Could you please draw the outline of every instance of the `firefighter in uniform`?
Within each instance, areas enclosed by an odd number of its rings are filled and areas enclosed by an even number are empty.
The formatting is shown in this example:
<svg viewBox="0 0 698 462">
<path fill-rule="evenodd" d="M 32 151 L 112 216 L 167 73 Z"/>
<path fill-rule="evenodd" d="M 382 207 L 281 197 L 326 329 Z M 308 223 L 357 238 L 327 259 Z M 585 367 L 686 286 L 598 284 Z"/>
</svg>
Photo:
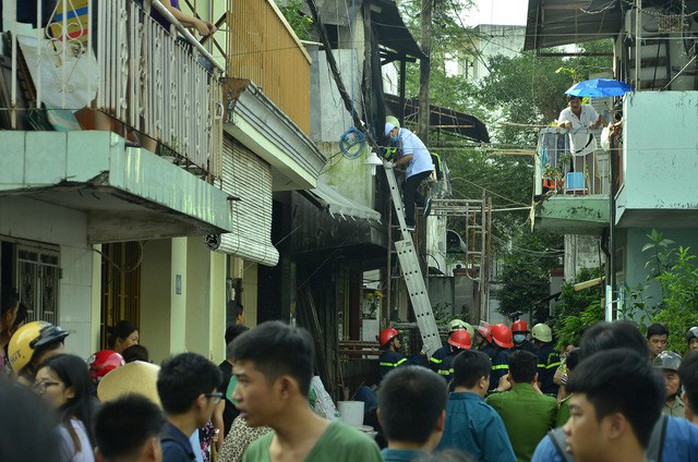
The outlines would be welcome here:
<svg viewBox="0 0 698 462">
<path fill-rule="evenodd" d="M 557 396 L 559 385 L 555 384 L 553 380 L 555 373 L 561 362 L 559 352 L 553 348 L 552 339 L 552 332 L 549 326 L 542 323 L 538 323 L 532 328 L 531 333 L 536 350 L 535 352 L 538 357 L 538 379 L 541 391 L 545 394 Z"/>
<path fill-rule="evenodd" d="M 451 353 L 451 349 L 448 343 L 436 350 L 429 360 L 429 366 L 434 372 L 438 372 L 444 359 Z M 470 324 L 459 319 L 453 319 L 449 324 L 449 337 L 458 330 L 465 329 L 469 334 L 472 340 L 474 337 L 474 329 Z"/>
<path fill-rule="evenodd" d="M 513 346 L 512 337 L 512 333 L 509 327 L 503 324 L 497 324 L 491 327 L 491 335 L 494 346 L 495 353 L 492 359 L 492 371 L 490 377 L 490 391 L 498 388 L 500 377 L 508 375 L 509 371 L 508 361 L 510 350 Z"/>
<path fill-rule="evenodd" d="M 399 352 L 401 344 L 400 343 L 398 331 L 393 328 L 386 328 L 379 334 L 379 342 L 383 352 L 379 359 L 380 373 L 381 379 L 390 371 L 400 366 L 409 364 L 408 358 L 403 355 Z"/>
<path fill-rule="evenodd" d="M 458 354 L 467 349 L 471 349 L 471 337 L 469 333 L 466 329 L 460 329 L 453 332 L 449 338 L 448 343 L 450 346 L 450 352 L 443 360 L 438 371 L 438 374 L 445 378 L 448 383 L 452 380 L 454 372 L 454 360 Z"/>
<path fill-rule="evenodd" d="M 493 345 L 493 341 L 491 332 L 492 326 L 486 323 L 481 321 L 480 324 L 476 330 L 475 341 L 478 350 L 483 352 L 487 354 L 492 360 L 497 352 Z"/>
<path fill-rule="evenodd" d="M 535 353 L 535 348 L 533 344 L 527 338 L 529 331 L 527 323 L 520 319 L 513 322 L 511 328 L 513 336 L 513 340 L 514 346 L 512 347 L 512 351 L 516 351 L 521 350 L 529 351 Z"/>
</svg>

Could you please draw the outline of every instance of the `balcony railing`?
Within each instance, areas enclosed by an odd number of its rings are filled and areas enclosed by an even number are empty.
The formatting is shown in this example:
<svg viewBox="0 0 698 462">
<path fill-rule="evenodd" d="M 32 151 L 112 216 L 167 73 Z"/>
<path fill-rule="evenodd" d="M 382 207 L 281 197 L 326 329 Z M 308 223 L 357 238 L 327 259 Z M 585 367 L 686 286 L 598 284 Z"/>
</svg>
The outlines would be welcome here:
<svg viewBox="0 0 698 462">
<path fill-rule="evenodd" d="M 610 193 L 610 173 L 609 152 L 601 147 L 601 130 L 545 128 L 540 130 L 535 164 L 534 195 L 552 194 L 597 195 Z M 570 136 L 575 136 L 574 151 L 571 149 Z"/>
<path fill-rule="evenodd" d="M 208 174 L 209 178 L 220 176 L 222 144 L 222 92 L 218 77 L 222 70 L 192 35 L 181 26 L 157 0 L 136 1 L 132 0 L 59 0 L 52 12 L 42 11 L 43 0 L 30 0 L 37 2 L 37 27 L 29 34 L 22 34 L 22 28 L 15 23 L 12 33 L 12 56 L 13 74 L 11 104 L 13 109 L 17 108 L 18 79 L 24 78 L 34 92 L 28 91 L 30 107 L 41 108 L 65 115 L 73 112 L 80 126 L 69 117 L 67 129 L 83 128 L 114 130 L 152 151 L 165 152 L 178 163 Z M 168 31 L 147 13 L 152 8 L 162 12 L 173 24 Z M 13 111 L 13 123 L 16 128 L 17 118 Z M 180 38 L 170 32 L 177 28 Z"/>
<path fill-rule="evenodd" d="M 286 114 L 308 135 L 310 126 L 310 57 L 276 5 L 273 0 L 228 0 L 228 17 L 226 21 L 229 30 L 227 40 L 228 76 L 251 80 Z"/>
</svg>

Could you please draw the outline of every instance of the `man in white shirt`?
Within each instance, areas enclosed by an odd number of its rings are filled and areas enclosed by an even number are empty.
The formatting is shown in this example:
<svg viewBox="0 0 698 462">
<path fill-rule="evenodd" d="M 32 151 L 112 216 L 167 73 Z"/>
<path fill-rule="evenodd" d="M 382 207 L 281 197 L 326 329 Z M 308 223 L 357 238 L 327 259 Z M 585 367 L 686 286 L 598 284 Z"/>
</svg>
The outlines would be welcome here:
<svg viewBox="0 0 698 462">
<path fill-rule="evenodd" d="M 425 207 L 425 199 L 419 191 L 419 185 L 433 173 L 434 167 L 430 153 L 424 144 L 418 136 L 405 128 L 401 128 L 391 122 L 385 122 L 385 135 L 402 150 L 402 156 L 394 163 L 394 167 L 407 165 L 405 180 L 403 184 L 403 193 L 405 216 L 407 226 L 409 230 L 414 230 L 414 203 L 421 207 Z"/>
<path fill-rule="evenodd" d="M 567 100 L 568 107 L 561 111 L 558 118 L 558 127 L 573 130 L 585 128 L 590 129 L 597 129 L 603 127 L 607 124 L 603 116 L 599 115 L 591 105 L 582 104 L 580 96 L 568 95 Z M 577 172 L 583 171 L 586 163 L 587 170 L 593 170 L 593 159 L 585 156 L 593 152 L 595 143 L 592 135 L 588 133 L 569 133 L 571 155 L 574 155 L 574 167 Z M 589 173 L 585 171 L 585 177 L 590 177 Z"/>
</svg>

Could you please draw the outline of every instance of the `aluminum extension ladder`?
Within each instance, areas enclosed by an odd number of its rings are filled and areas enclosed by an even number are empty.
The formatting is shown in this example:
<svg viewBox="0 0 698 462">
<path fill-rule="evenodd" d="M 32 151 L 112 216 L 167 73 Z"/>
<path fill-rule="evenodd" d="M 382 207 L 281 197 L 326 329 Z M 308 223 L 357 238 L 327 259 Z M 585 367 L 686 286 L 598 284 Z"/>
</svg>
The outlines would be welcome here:
<svg viewBox="0 0 698 462">
<path fill-rule="evenodd" d="M 403 203 L 392 166 L 388 167 L 384 160 L 384 168 L 390 189 L 391 198 L 395 208 L 402 237 L 402 240 L 395 241 L 395 247 L 413 308 L 423 344 L 423 351 L 430 357 L 437 349 L 441 348 L 442 344 L 424 280 L 412 237 L 407 228 Z"/>
</svg>

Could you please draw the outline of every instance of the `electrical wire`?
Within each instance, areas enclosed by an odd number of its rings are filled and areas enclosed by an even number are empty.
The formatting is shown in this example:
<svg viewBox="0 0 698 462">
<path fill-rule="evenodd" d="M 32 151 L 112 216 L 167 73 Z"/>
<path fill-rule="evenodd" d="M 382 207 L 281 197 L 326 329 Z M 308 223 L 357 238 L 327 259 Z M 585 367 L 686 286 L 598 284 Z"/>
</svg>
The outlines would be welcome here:
<svg viewBox="0 0 698 462">
<path fill-rule="evenodd" d="M 526 204 L 510 198 L 500 194 L 472 181 L 462 177 L 456 177 L 449 179 L 453 182 L 455 180 L 464 181 L 473 185 L 495 196 L 499 197 L 508 201 L 509 203 L 519 205 L 526 207 L 530 207 L 530 204 Z"/>
<path fill-rule="evenodd" d="M 503 239 L 493 234 L 492 233 L 492 237 L 497 240 L 506 245 L 508 245 L 517 250 L 522 252 L 527 253 L 534 255 L 549 256 L 555 256 L 564 255 L 565 251 L 564 249 L 547 249 L 544 251 L 531 249 L 527 249 L 519 246 L 514 245 L 513 242 Z"/>
</svg>

